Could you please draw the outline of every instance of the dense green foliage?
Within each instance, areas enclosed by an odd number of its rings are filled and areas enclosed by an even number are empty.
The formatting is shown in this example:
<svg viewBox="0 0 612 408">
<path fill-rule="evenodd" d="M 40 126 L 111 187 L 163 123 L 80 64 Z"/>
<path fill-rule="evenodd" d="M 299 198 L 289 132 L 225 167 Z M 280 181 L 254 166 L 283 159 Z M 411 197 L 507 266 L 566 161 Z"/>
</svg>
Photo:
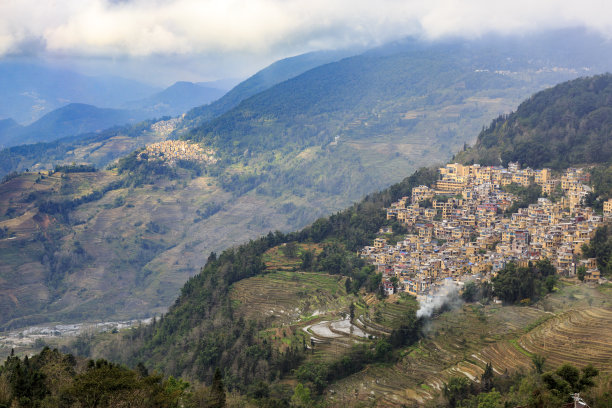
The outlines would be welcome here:
<svg viewBox="0 0 612 408">
<path fill-rule="evenodd" d="M 73 357 L 45 347 L 38 355 L 22 358 L 10 355 L 0 369 L 0 407 L 80 407 L 84 408 L 128 406 L 133 407 L 162 407 L 167 408 L 183 406 L 199 406 L 186 391 L 188 384 L 182 381 L 171 378 L 165 380 L 159 375 L 149 375 L 144 369 L 132 370 L 104 360 L 90 361 L 86 364 Z"/>
<path fill-rule="evenodd" d="M 91 165 L 83 164 L 76 165 L 78 164 L 72 164 L 70 165 L 56 165 L 54 169 L 55 172 L 71 173 L 88 172 L 95 172 L 96 170 L 95 166 Z"/>
<path fill-rule="evenodd" d="M 532 184 L 527 187 L 524 187 L 515 183 L 511 184 L 503 187 L 504 191 L 511 193 L 517 196 L 518 200 L 513 203 L 506 211 L 507 214 L 512 214 L 518 212 L 518 208 L 527 208 L 531 204 L 537 203 L 538 198 L 542 196 L 542 190 L 540 186 L 536 184 Z"/>
<path fill-rule="evenodd" d="M 470 381 L 467 377 L 451 377 L 443 388 L 443 397 L 435 402 L 436 406 L 445 406 L 451 408 L 497 408 L 521 406 L 548 408 L 556 408 L 573 401 L 572 397 L 573 393 L 579 393 L 593 407 L 607 407 L 612 401 L 609 394 L 601 394 L 591 391 L 599 374 L 598 370 L 589 365 L 580 369 L 566 363 L 553 371 L 543 373 L 536 368 L 532 373 L 516 373 L 512 375 L 507 374 L 495 376 L 489 363 L 478 383 Z"/>
<path fill-rule="evenodd" d="M 591 240 L 589 244 L 583 246 L 582 250 L 584 258 L 596 258 L 600 272 L 605 275 L 610 276 L 612 273 L 612 229 L 609 225 L 596 229 L 595 235 Z"/>
<path fill-rule="evenodd" d="M 603 211 L 603 202 L 612 197 L 612 165 L 607 164 L 593 166 L 590 170 L 590 180 L 594 188 L 594 191 L 588 194 L 585 198 L 585 205 L 590 206 L 600 213 Z"/>
<path fill-rule="evenodd" d="M 195 124 L 201 124 L 228 111 L 236 106 L 242 101 L 279 83 L 294 77 L 308 70 L 327 63 L 334 61 L 351 54 L 349 51 L 320 51 L 300 55 L 288 58 L 275 62 L 239 84 L 219 99 L 209 104 L 191 109 L 186 115 L 186 120 Z"/>
<path fill-rule="evenodd" d="M 521 301 L 535 301 L 543 295 L 552 291 L 557 279 L 555 275 L 556 271 L 553 265 L 547 259 L 533 263 L 526 267 L 519 267 L 513 263 L 509 263 L 501 270 L 497 274 L 492 280 L 493 288 L 493 294 L 505 302 L 514 303 Z"/>
<path fill-rule="evenodd" d="M 549 167 L 560 169 L 576 164 L 608 162 L 612 156 L 612 141 L 609 136 L 612 132 L 612 74 L 605 74 L 566 82 L 536 94 L 521 104 L 515 112 L 509 115 L 502 115 L 492 121 L 491 125 L 481 132 L 474 147 L 457 155 L 459 161 L 494 165 L 517 161 L 523 165 L 536 168 Z"/>
</svg>

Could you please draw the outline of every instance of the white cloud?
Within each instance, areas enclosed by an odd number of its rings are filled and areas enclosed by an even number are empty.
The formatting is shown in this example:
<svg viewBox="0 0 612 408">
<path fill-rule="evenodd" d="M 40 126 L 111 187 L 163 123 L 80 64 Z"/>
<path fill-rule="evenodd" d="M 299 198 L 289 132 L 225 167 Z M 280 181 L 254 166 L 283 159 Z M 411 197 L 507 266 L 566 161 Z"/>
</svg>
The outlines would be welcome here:
<svg viewBox="0 0 612 408">
<path fill-rule="evenodd" d="M 318 49 L 375 45 L 411 35 L 433 38 L 455 35 L 476 37 L 489 32 L 506 33 L 523 33 L 543 28 L 586 26 L 612 38 L 612 3 L 607 0 L 584 0 L 580 2 L 562 0 L 261 0 L 0 0 L 0 57 L 28 55 L 62 60 L 69 64 L 86 65 L 120 75 L 139 76 L 127 72 L 129 60 L 137 73 L 145 65 L 161 81 L 176 77 L 202 79 L 226 76 L 242 76 L 252 73 L 276 59 Z M 152 60 L 159 66 L 151 67 Z"/>
<path fill-rule="evenodd" d="M 324 0 L 134 0 L 128 1 L 88 0 L 3 0 L 0 4 L 0 54 L 21 53 L 23 44 L 34 42 L 43 44 L 47 53 L 76 56 L 140 56 L 173 54 L 232 53 L 269 53 L 295 49 L 300 50 L 361 44 L 374 44 L 413 34 L 434 38 L 446 35 L 460 35 L 475 36 L 492 31 L 505 33 L 530 30 L 534 28 L 585 25 L 608 34 L 612 34 L 612 3 L 605 0 L 570 1 L 548 0 L 525 0 L 503 1 L 481 0 Z"/>
</svg>

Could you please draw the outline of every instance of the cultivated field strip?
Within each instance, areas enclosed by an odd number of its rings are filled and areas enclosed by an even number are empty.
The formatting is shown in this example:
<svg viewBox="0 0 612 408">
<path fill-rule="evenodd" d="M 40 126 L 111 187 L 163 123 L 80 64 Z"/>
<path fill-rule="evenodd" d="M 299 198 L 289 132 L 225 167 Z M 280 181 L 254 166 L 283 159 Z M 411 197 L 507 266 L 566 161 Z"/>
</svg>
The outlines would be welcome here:
<svg viewBox="0 0 612 408">
<path fill-rule="evenodd" d="M 603 371 L 612 371 L 612 310 L 600 308 L 589 308 L 591 309 L 572 310 L 561 314 L 543 324 L 520 338 L 519 343 L 527 352 L 541 354 L 546 356 L 548 365 L 555 366 L 567 362 L 580 367 L 591 364 Z"/>
<path fill-rule="evenodd" d="M 531 369 L 531 359 L 525 354 L 520 352 L 513 344 L 508 341 L 501 341 L 485 348 L 480 352 L 473 355 L 473 358 L 483 364 L 491 363 L 494 371 L 498 374 L 514 371 L 527 370 Z"/>
<path fill-rule="evenodd" d="M 334 310 L 342 305 L 342 297 L 346 295 L 342 277 L 315 273 L 278 271 L 240 281 L 232 286 L 231 299 L 239 304 L 238 311 L 248 318 L 260 318 L 264 316 L 275 316 L 285 323 L 291 323 L 299 320 L 301 316 L 309 316 L 323 310 Z"/>
</svg>

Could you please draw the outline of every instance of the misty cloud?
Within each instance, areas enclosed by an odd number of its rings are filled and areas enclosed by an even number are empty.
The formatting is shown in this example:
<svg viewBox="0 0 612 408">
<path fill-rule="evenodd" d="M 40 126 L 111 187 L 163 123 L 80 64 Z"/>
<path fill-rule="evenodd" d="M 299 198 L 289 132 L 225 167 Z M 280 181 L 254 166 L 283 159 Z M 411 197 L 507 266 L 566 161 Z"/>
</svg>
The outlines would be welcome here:
<svg viewBox="0 0 612 408">
<path fill-rule="evenodd" d="M 0 3 L 0 55 L 31 53 L 32 44 L 43 45 L 44 52 L 53 55 L 88 57 L 139 57 L 159 55 L 218 54 L 224 53 L 273 54 L 293 54 L 315 49 L 377 44 L 409 35 L 435 38 L 451 35 L 474 37 L 488 32 L 509 33 L 527 32 L 536 28 L 556 28 L 570 26 L 586 26 L 612 37 L 612 4 L 604 0 L 570 1 L 548 0 L 517 0 L 512 2 L 484 0 L 382 0 L 375 2 L 367 0 L 68 0 L 6 0 Z"/>
</svg>

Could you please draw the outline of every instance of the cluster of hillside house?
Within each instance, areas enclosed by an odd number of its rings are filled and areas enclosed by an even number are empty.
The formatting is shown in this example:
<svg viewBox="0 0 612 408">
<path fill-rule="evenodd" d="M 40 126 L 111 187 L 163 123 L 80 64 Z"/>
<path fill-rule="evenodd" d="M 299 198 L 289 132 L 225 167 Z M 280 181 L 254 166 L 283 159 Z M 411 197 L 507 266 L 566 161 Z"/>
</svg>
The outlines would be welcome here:
<svg viewBox="0 0 612 408">
<path fill-rule="evenodd" d="M 475 277 L 488 278 L 512 261 L 521 266 L 547 257 L 562 275 L 573 276 L 579 266 L 586 266 L 586 281 L 599 282 L 600 276 L 595 259 L 580 260 L 581 248 L 590 241 L 597 228 L 603 224 L 603 218 L 612 216 L 612 200 L 605 203 L 603 216 L 596 214 L 591 208 L 583 206 L 583 199 L 592 189 L 588 186 L 589 174 L 585 170 L 572 168 L 555 177 L 550 169 L 521 169 L 517 163 L 510 163 L 508 168 L 474 165 L 449 164 L 439 169 L 440 179 L 432 186 L 420 186 L 413 188 L 411 197 L 404 197 L 387 208 L 387 219 L 395 219 L 410 231 L 403 239 L 391 246 L 384 237 L 388 230 L 383 230 L 373 244 L 362 249 L 361 256 L 371 261 L 383 275 L 384 290 L 389 293 L 399 290 L 415 295 L 427 295 L 445 280 L 452 279 L 458 282 Z M 506 211 L 520 198 L 508 192 L 516 189 L 503 187 L 513 184 L 526 187 L 533 183 L 540 185 L 543 194 L 536 202 L 511 214 Z"/>
<path fill-rule="evenodd" d="M 219 160 L 215 156 L 214 150 L 209 148 L 205 149 L 196 144 L 178 140 L 168 140 L 148 145 L 144 151 L 139 154 L 139 159 L 156 160 L 163 160 L 173 166 L 178 160 L 203 162 L 208 163 L 215 163 Z"/>
</svg>

